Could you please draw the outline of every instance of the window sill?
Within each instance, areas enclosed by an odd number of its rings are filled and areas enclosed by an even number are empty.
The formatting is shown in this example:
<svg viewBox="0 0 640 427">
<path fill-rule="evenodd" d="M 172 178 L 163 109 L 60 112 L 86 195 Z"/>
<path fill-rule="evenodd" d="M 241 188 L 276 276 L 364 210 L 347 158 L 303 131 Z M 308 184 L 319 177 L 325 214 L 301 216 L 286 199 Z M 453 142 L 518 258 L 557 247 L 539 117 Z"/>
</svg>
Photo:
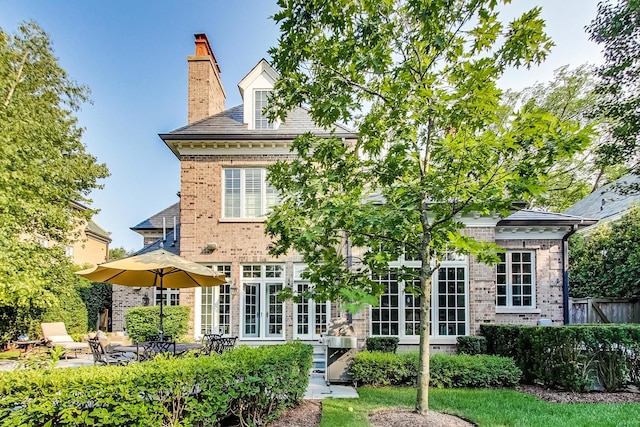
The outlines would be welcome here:
<svg viewBox="0 0 640 427">
<path fill-rule="evenodd" d="M 429 340 L 429 345 L 451 345 L 451 344 L 455 345 L 457 342 L 457 336 L 441 336 L 435 337 L 431 336 Z M 413 338 L 400 338 L 398 345 L 419 345 L 419 337 Z"/>
<path fill-rule="evenodd" d="M 541 309 L 532 307 L 526 308 L 504 307 L 496 307 L 496 314 L 541 314 Z"/>
<path fill-rule="evenodd" d="M 219 218 L 219 222 L 222 223 L 264 223 L 266 220 L 266 218 L 262 217 L 258 218 Z"/>
</svg>

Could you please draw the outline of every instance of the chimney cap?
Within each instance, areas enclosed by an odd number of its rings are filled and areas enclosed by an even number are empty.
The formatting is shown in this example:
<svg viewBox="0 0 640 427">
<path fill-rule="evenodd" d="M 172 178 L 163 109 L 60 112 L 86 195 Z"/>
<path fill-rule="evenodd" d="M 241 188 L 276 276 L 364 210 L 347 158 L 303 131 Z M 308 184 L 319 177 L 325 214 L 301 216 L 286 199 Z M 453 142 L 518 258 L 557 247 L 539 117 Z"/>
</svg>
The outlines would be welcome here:
<svg viewBox="0 0 640 427">
<path fill-rule="evenodd" d="M 194 34 L 195 40 L 195 56 L 209 56 L 216 68 L 219 73 L 221 72 L 220 68 L 214 54 L 207 37 L 205 33 Z"/>
</svg>

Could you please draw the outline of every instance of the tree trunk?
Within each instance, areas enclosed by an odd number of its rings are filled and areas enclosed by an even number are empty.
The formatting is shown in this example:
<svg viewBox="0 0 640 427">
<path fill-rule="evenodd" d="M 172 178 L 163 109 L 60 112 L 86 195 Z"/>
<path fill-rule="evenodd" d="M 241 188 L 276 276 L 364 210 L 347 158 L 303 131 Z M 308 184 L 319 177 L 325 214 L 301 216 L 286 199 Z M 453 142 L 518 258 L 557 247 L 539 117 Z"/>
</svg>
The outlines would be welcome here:
<svg viewBox="0 0 640 427">
<path fill-rule="evenodd" d="M 420 333 L 419 356 L 418 384 L 416 406 L 416 411 L 421 414 L 426 414 L 428 410 L 429 379 L 430 345 L 430 308 L 432 279 L 431 260 L 429 251 L 430 237 L 426 232 L 423 238 L 423 249 L 421 262 L 420 281 L 421 285 L 420 306 Z M 426 214 L 423 214 L 423 228 L 426 224 Z"/>
<path fill-rule="evenodd" d="M 420 277 L 422 286 L 421 287 L 422 291 L 420 309 L 420 334 L 419 357 L 418 385 L 416 407 L 416 411 L 421 414 L 426 414 L 428 411 L 429 375 L 430 343 L 429 331 L 430 319 L 431 281 L 430 269 L 427 265 L 426 269 L 423 267 Z"/>
</svg>

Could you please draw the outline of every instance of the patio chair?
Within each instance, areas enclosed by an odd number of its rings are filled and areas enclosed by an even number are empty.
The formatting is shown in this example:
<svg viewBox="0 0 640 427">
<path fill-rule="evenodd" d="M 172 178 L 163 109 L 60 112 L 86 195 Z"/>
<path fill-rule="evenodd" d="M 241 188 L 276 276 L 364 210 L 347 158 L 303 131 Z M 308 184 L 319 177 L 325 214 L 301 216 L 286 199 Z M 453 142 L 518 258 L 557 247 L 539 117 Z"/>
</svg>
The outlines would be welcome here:
<svg viewBox="0 0 640 427">
<path fill-rule="evenodd" d="M 198 351 L 197 355 L 210 355 L 214 352 L 218 353 L 218 347 L 220 343 L 220 339 L 222 338 L 222 334 L 216 334 L 208 333 L 203 336 L 202 341 L 202 348 Z"/>
<path fill-rule="evenodd" d="M 43 334 L 43 338 L 46 344 L 51 347 L 58 346 L 62 347 L 65 350 L 65 360 L 67 356 L 66 351 L 73 351 L 76 357 L 77 357 L 78 352 L 89 348 L 89 344 L 85 342 L 80 342 L 74 341 L 72 337 L 67 332 L 64 322 L 52 322 L 50 323 L 41 323 L 41 329 Z"/>
<path fill-rule="evenodd" d="M 138 348 L 137 353 L 140 361 L 144 361 L 151 360 L 157 355 L 161 354 L 165 356 L 175 356 L 176 350 L 176 345 L 175 341 L 149 341 L 141 343 L 137 343 Z"/>
<path fill-rule="evenodd" d="M 98 338 L 90 339 L 89 338 L 88 343 L 92 353 L 94 361 L 94 365 L 125 365 L 131 362 L 132 358 L 123 353 L 107 353 Z"/>
<path fill-rule="evenodd" d="M 226 351 L 228 351 L 234 348 L 237 339 L 237 335 L 236 337 L 223 337 L 219 338 L 217 347 L 216 352 L 220 354 L 221 354 Z"/>
</svg>

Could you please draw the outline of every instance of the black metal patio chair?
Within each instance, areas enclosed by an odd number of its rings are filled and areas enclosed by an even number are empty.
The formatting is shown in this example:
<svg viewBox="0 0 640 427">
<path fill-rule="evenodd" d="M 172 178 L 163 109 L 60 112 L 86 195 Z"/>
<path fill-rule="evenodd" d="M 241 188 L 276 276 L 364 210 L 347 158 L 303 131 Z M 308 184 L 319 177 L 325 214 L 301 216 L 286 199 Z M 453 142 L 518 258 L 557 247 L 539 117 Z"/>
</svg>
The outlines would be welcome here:
<svg viewBox="0 0 640 427">
<path fill-rule="evenodd" d="M 131 362 L 134 359 L 124 353 L 112 352 L 106 352 L 103 346 L 97 338 L 93 339 L 88 339 L 89 346 L 91 350 L 94 362 L 94 365 L 125 365 Z"/>
<path fill-rule="evenodd" d="M 140 361 L 144 361 L 151 360 L 156 356 L 160 354 L 164 356 L 176 356 L 176 341 L 149 341 L 141 343 L 137 343 L 137 353 Z"/>
</svg>

